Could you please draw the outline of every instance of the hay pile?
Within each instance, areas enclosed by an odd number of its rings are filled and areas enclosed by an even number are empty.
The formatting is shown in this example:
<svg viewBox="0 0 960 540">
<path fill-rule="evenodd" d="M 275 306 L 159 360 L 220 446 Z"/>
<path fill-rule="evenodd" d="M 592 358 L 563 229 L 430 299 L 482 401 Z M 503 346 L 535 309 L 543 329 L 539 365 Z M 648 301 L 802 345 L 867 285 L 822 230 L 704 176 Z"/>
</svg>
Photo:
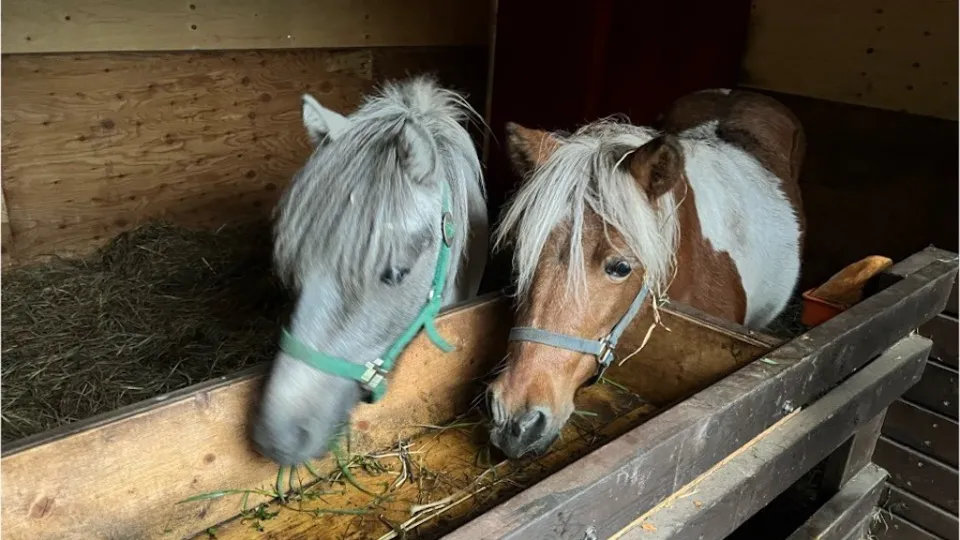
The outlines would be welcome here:
<svg viewBox="0 0 960 540">
<path fill-rule="evenodd" d="M 787 340 L 792 339 L 804 333 L 810 329 L 801 322 L 802 315 L 803 301 L 802 296 L 798 293 L 792 298 L 779 316 L 769 324 L 765 331 L 772 336 Z"/>
<path fill-rule="evenodd" d="M 2 360 L 0 375 L 3 443 L 239 370 L 274 357 L 278 329 L 290 301 L 271 272 L 270 227 L 264 223 L 217 231 L 193 231 L 158 222 L 121 235 L 96 254 L 85 260 L 62 260 L 3 272 L 2 285 Z"/>
</svg>

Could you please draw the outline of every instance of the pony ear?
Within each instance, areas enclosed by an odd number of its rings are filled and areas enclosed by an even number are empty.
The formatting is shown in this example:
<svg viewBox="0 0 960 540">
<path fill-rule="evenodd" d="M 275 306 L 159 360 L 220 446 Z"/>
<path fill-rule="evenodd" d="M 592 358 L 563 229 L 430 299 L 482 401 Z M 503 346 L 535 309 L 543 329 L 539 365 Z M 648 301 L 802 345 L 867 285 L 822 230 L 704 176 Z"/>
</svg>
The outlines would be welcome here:
<svg viewBox="0 0 960 540">
<path fill-rule="evenodd" d="M 507 153 L 515 172 L 522 177 L 525 177 L 537 167 L 543 164 L 555 150 L 560 143 L 555 136 L 543 130 L 527 128 L 512 122 L 507 122 L 506 126 L 507 140 Z"/>
<path fill-rule="evenodd" d="M 308 94 L 304 94 L 302 98 L 303 106 L 302 112 L 304 125 L 311 140 L 315 144 L 317 144 L 327 137 L 334 139 L 349 124 L 349 120 L 343 116 L 322 106 L 315 98 Z"/>
<path fill-rule="evenodd" d="M 402 168 L 413 180 L 419 182 L 431 176 L 436 168 L 438 160 L 438 151 L 433 138 L 419 125 L 413 122 L 405 122 L 400 131 L 398 139 L 397 154 Z"/>
<path fill-rule="evenodd" d="M 644 192 L 648 195 L 651 200 L 655 200 L 672 189 L 684 174 L 684 161 L 683 152 L 679 142 L 672 134 L 663 134 L 653 139 L 635 150 L 626 161 L 630 173 Z"/>
</svg>

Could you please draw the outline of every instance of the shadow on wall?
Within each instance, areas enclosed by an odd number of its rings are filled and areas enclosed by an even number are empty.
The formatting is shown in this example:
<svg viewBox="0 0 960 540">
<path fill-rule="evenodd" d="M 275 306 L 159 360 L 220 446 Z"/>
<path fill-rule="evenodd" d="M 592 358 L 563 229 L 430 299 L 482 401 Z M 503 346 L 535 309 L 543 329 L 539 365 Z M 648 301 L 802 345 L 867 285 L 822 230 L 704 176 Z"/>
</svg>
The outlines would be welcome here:
<svg viewBox="0 0 960 540">
<path fill-rule="evenodd" d="M 820 284 L 848 264 L 867 256 L 877 254 L 900 260 L 931 244 L 952 251 L 958 250 L 958 122 L 781 94 L 769 93 L 794 111 L 804 126 L 808 145 L 801 181 L 808 225 L 801 290 Z"/>
</svg>

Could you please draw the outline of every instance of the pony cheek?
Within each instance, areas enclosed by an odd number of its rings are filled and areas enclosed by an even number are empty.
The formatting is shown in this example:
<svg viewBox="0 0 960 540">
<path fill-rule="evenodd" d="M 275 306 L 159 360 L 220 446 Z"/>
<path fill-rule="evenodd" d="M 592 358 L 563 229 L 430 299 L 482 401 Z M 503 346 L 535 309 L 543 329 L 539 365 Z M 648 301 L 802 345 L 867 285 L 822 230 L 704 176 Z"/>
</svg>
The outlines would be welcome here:
<svg viewBox="0 0 960 540">
<path fill-rule="evenodd" d="M 571 367 L 571 374 L 568 378 L 571 382 L 570 394 L 574 393 L 585 386 L 597 374 L 598 364 L 596 358 L 588 355 L 581 355 L 578 360 L 575 366 Z"/>
</svg>

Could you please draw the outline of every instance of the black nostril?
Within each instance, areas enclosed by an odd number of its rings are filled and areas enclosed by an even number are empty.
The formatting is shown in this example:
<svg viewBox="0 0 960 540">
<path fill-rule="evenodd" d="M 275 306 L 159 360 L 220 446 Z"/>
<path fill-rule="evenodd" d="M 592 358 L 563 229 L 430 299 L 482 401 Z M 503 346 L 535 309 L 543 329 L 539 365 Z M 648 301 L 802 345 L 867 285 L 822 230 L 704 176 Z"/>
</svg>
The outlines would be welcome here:
<svg viewBox="0 0 960 540">
<path fill-rule="evenodd" d="M 521 417 L 513 422 L 511 426 L 511 432 L 513 436 L 518 437 L 524 433 L 530 431 L 542 432 L 546 426 L 546 415 L 542 410 L 534 409 L 528 411 Z"/>
<path fill-rule="evenodd" d="M 303 448 L 308 446 L 311 438 L 310 433 L 305 427 L 299 426 L 297 429 L 296 434 L 299 448 Z"/>
<path fill-rule="evenodd" d="M 546 418 L 542 410 L 530 410 L 520 420 L 521 430 L 527 431 L 539 424 L 542 426 L 545 422 Z"/>
</svg>

